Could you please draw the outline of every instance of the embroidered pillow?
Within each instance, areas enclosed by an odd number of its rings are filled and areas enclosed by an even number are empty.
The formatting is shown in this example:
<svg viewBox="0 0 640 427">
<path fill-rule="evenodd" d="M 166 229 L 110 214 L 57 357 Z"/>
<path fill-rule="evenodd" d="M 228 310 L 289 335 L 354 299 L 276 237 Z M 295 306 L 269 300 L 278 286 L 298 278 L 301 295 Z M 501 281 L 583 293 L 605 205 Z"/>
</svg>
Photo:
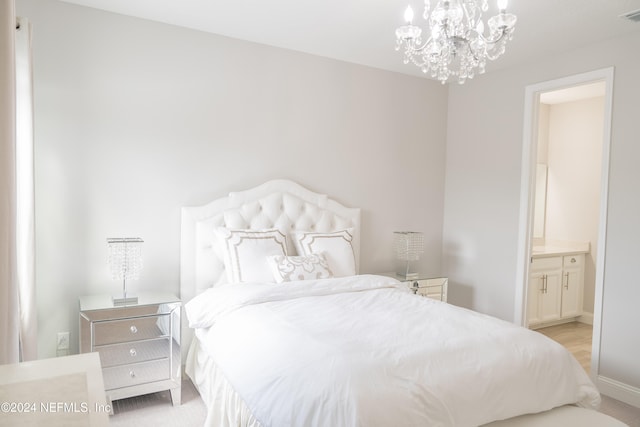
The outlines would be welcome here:
<svg viewBox="0 0 640 427">
<path fill-rule="evenodd" d="M 273 279 L 278 283 L 301 280 L 333 278 L 333 275 L 323 254 L 310 254 L 305 256 L 287 256 L 279 255 L 267 257 L 267 261 L 271 269 L 273 275 Z"/>
<path fill-rule="evenodd" d="M 258 282 L 273 282 L 273 276 L 265 257 L 276 255 L 287 256 L 286 236 L 277 229 L 261 230 L 234 230 L 221 227 L 216 232 L 224 250 L 224 261 L 229 283 Z"/>
<path fill-rule="evenodd" d="M 323 253 L 327 261 L 329 267 L 334 277 L 339 277 L 352 276 L 356 274 L 354 249 L 352 245 L 353 235 L 353 228 L 334 232 L 298 232 L 293 234 L 293 243 L 296 248 L 298 255 L 307 255 L 317 253 Z"/>
</svg>

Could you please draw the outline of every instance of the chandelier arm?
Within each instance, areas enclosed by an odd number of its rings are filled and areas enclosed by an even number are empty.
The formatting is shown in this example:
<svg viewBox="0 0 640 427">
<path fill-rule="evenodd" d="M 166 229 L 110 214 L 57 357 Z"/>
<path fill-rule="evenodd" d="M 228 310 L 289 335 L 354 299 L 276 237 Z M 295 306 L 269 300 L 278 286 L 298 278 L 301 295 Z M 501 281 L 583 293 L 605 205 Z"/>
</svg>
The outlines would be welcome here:
<svg viewBox="0 0 640 427">
<path fill-rule="evenodd" d="M 488 59 L 493 60 L 494 60 L 501 56 L 503 52 L 499 51 L 494 54 L 490 53 L 492 52 L 487 51 L 486 55 Z"/>
<path fill-rule="evenodd" d="M 466 41 L 469 41 L 473 39 L 472 35 L 474 34 L 486 44 L 489 45 L 494 45 L 500 42 L 507 35 L 507 31 L 505 29 L 501 29 L 499 35 L 494 39 L 486 37 L 483 34 L 472 28 L 469 28 L 465 36 Z"/>
<path fill-rule="evenodd" d="M 415 42 L 410 43 L 413 45 L 410 49 L 414 52 L 422 53 L 433 40 L 433 37 L 430 36 L 427 40 L 428 41 L 424 42 L 421 46 L 416 45 Z"/>
<path fill-rule="evenodd" d="M 410 62 L 419 67 L 423 67 L 429 63 L 423 59 L 422 61 L 418 61 L 416 58 L 422 59 L 425 56 L 420 53 L 424 48 L 424 46 L 416 49 L 412 42 L 407 41 L 409 40 L 405 40 L 405 50 L 404 48 L 405 63 Z"/>
<path fill-rule="evenodd" d="M 504 27 L 500 29 L 500 34 L 494 39 L 488 38 L 483 35 L 484 34 L 478 33 L 476 32 L 481 39 L 487 44 L 495 44 L 499 42 L 507 35 L 507 31 Z"/>
</svg>

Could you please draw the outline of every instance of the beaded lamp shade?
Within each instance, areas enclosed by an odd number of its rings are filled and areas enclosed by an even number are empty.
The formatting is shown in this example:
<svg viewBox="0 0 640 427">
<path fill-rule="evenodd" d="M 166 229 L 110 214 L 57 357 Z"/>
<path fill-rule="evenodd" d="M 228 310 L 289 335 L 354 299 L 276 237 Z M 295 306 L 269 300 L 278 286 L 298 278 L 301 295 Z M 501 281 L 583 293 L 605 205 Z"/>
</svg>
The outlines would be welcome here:
<svg viewBox="0 0 640 427">
<path fill-rule="evenodd" d="M 424 235 L 422 232 L 404 231 L 394 232 L 394 243 L 396 255 L 396 258 L 403 262 L 397 272 L 398 275 L 407 278 L 411 278 L 418 275 L 410 271 L 410 263 L 413 261 L 418 261 L 421 255 L 424 251 Z"/>
<path fill-rule="evenodd" d="M 112 280 L 122 280 L 122 296 L 113 297 L 113 301 L 114 305 L 123 305 L 136 304 L 138 300 L 137 297 L 128 294 L 126 287 L 127 280 L 135 280 L 139 279 L 142 268 L 142 246 L 143 240 L 140 238 L 107 238 L 108 250 L 108 262 Z"/>
</svg>

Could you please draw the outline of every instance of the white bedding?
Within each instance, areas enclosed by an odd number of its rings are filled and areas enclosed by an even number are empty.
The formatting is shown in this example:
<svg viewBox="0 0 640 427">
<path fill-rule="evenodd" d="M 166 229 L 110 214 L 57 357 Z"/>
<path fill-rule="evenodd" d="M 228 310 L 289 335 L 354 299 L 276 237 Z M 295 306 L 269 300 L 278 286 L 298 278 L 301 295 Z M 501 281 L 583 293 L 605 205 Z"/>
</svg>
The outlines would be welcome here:
<svg viewBox="0 0 640 427">
<path fill-rule="evenodd" d="M 527 413 L 536 413 L 567 404 L 596 408 L 600 402 L 599 394 L 580 365 L 563 347 L 539 334 L 494 318 L 414 295 L 403 285 L 381 276 L 355 276 L 345 278 L 275 284 L 222 285 L 204 292 L 185 305 L 190 327 L 195 327 L 198 339 L 261 426 L 474 426 Z"/>
</svg>

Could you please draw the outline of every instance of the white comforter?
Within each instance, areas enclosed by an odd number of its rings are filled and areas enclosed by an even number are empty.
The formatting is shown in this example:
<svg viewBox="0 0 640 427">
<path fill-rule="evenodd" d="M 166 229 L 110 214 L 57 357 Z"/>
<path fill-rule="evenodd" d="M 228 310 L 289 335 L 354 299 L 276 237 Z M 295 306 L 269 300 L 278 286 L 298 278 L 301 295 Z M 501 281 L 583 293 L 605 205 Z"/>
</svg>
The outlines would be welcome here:
<svg viewBox="0 0 640 427">
<path fill-rule="evenodd" d="M 356 276 L 347 278 L 274 284 L 227 285 L 210 289 L 192 300 L 185 307 L 190 326 L 230 383 L 264 427 L 361 426 L 475 426 L 525 413 L 532 413 L 571 403 L 586 407 L 598 407 L 600 400 L 598 392 L 580 365 L 563 347 L 540 334 L 491 317 L 414 295 L 404 286 L 382 276 Z"/>
</svg>

